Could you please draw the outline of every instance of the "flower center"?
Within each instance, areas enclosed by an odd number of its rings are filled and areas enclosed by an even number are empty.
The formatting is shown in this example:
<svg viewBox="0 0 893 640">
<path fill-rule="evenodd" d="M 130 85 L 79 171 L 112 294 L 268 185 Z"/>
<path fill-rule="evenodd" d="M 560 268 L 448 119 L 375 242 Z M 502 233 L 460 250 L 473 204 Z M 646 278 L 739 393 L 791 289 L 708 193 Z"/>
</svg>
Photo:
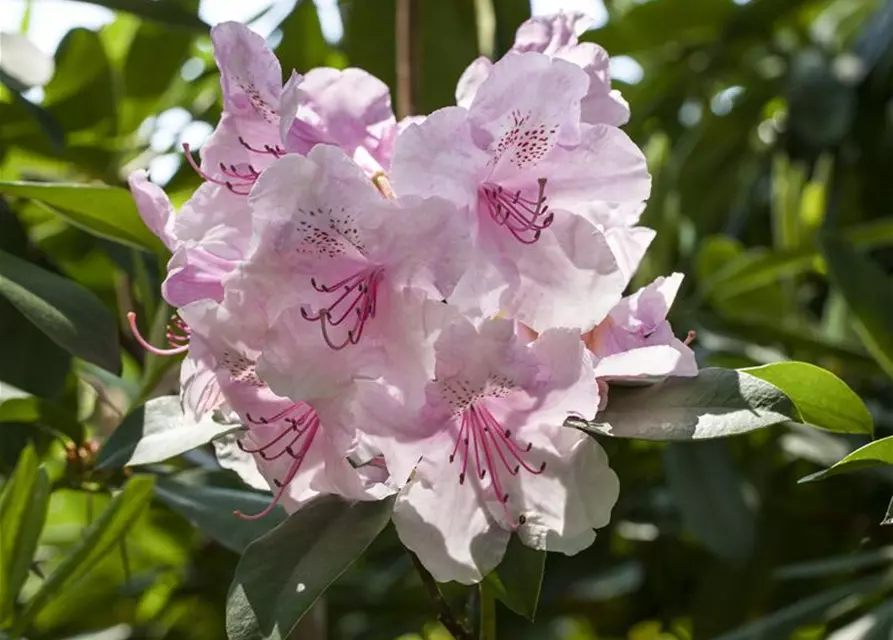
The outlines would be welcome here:
<svg viewBox="0 0 893 640">
<path fill-rule="evenodd" d="M 517 476 L 522 470 L 535 475 L 541 474 L 546 468 L 546 461 L 536 464 L 529 461 L 528 456 L 532 448 L 532 443 L 523 444 L 514 437 L 511 431 L 500 424 L 482 401 L 477 401 L 468 406 L 461 414 L 461 421 L 454 448 L 449 457 L 449 464 L 455 463 L 458 457 L 461 461 L 461 469 L 459 473 L 459 483 L 464 485 L 469 469 L 469 460 L 473 458 L 473 470 L 482 484 L 489 474 L 489 486 L 498 501 L 502 504 L 508 523 L 513 521 L 508 507 L 509 495 L 504 489 L 503 474 L 507 473 L 511 476 Z M 521 514 L 515 526 L 525 523 L 525 517 Z"/>
<path fill-rule="evenodd" d="M 311 278 L 311 284 L 318 293 L 331 294 L 335 300 L 315 313 L 310 312 L 305 308 L 301 309 L 302 317 L 306 320 L 320 323 L 323 338 L 331 349 L 340 350 L 350 344 L 357 344 L 362 336 L 367 322 L 376 316 L 378 288 L 385 275 L 384 269 L 376 266 L 363 269 L 350 276 L 330 285 L 320 285 L 315 278 Z"/>
<path fill-rule="evenodd" d="M 257 514 L 249 515 L 236 511 L 238 517 L 248 520 L 258 519 L 270 513 L 280 501 L 290 483 L 298 472 L 311 446 L 320 426 L 320 420 L 314 409 L 304 402 L 299 402 L 272 416 L 255 419 L 249 413 L 245 416 L 250 424 L 267 426 L 278 425 L 284 428 L 275 436 L 262 445 L 255 447 L 248 447 L 238 440 L 237 445 L 243 452 L 259 456 L 266 461 L 275 461 L 287 455 L 292 460 L 285 475 L 281 480 L 274 477 L 273 484 L 278 488 L 272 501 L 267 507 Z"/>
<path fill-rule="evenodd" d="M 498 225 L 502 225 L 519 241 L 525 244 L 532 244 L 538 240 L 543 230 L 550 226 L 554 218 L 554 214 L 547 209 L 545 193 L 546 178 L 539 178 L 538 183 L 538 192 L 535 200 L 522 196 L 521 191 L 512 193 L 504 189 L 501 185 L 491 182 L 486 182 L 481 186 L 480 194 L 488 209 L 491 217 Z"/>
</svg>

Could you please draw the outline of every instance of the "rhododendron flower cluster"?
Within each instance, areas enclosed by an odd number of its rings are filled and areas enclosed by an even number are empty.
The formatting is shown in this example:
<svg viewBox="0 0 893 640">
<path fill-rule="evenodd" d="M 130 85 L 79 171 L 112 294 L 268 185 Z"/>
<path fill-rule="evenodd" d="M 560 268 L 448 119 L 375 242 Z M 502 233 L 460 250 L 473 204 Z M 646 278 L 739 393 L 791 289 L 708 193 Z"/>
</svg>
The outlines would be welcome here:
<svg viewBox="0 0 893 640">
<path fill-rule="evenodd" d="M 237 23 L 220 24 L 211 33 L 223 88 L 222 120 L 195 160 L 189 147 L 184 153 L 205 181 L 177 213 L 162 190 L 140 170 L 129 179 L 141 216 L 172 252 L 162 295 L 177 311 L 167 350 L 144 345 L 155 353 L 186 353 L 181 372 L 181 406 L 196 419 L 215 411 L 243 424 L 244 429 L 215 442 L 221 464 L 235 470 L 252 486 L 273 492 L 269 509 L 239 517 L 261 518 L 278 504 L 293 512 L 320 495 L 335 494 L 351 500 L 379 500 L 395 494 L 393 520 L 400 538 L 438 580 L 474 583 L 499 564 L 512 534 L 533 548 L 573 554 L 589 546 L 618 498 L 618 480 L 600 446 L 588 435 L 563 424 L 570 415 L 590 421 L 610 400 L 610 385 L 697 372 L 692 351 L 674 335 L 665 318 L 683 277 L 674 273 L 626 297 L 622 297 L 654 233 L 636 225 L 651 186 L 644 155 L 619 127 L 630 117 L 626 103 L 609 85 L 606 52 L 594 44 L 577 42 L 582 16 L 564 15 L 529 20 L 518 31 L 514 48 L 499 61 L 475 60 L 458 83 L 455 105 L 398 122 L 392 113 L 387 85 L 360 69 L 316 69 L 283 78 L 279 63 L 261 38 Z"/>
</svg>

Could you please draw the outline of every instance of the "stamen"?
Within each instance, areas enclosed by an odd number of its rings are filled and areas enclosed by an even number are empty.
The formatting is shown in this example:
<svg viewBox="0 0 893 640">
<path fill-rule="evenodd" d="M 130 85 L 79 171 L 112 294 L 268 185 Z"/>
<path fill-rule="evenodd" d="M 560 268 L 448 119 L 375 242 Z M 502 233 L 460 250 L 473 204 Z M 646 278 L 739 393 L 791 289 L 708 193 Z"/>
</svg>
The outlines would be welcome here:
<svg viewBox="0 0 893 640">
<path fill-rule="evenodd" d="M 264 149 L 260 149 L 250 146 L 241 135 L 238 139 L 239 143 L 247 150 L 254 153 L 265 155 L 271 155 L 278 159 L 280 157 L 285 156 L 285 150 L 281 147 L 277 145 L 274 147 L 270 145 L 264 145 Z"/>
<path fill-rule="evenodd" d="M 269 505 L 257 514 L 249 515 L 237 510 L 233 514 L 244 520 L 257 520 L 269 514 L 278 504 L 291 482 L 297 474 L 311 446 L 320 425 L 319 417 L 306 403 L 296 403 L 308 407 L 308 410 L 300 420 L 289 419 L 290 427 L 274 439 L 255 449 L 248 449 L 239 442 L 239 446 L 242 450 L 252 454 L 259 454 L 266 460 L 275 460 L 286 454 L 294 458 L 283 480 L 274 479 L 273 483 L 278 489 Z M 286 434 L 293 434 L 287 445 L 276 454 L 268 455 L 269 448 L 276 446 L 283 439 Z M 299 451 L 295 452 L 292 447 L 303 438 Z M 303 422 L 306 417 L 306 423 L 302 428 L 298 428 Z"/>
<path fill-rule="evenodd" d="M 531 200 L 522 196 L 520 190 L 511 195 L 500 185 L 489 182 L 482 185 L 481 193 L 488 205 L 491 217 L 497 224 L 505 226 L 516 239 L 525 244 L 532 244 L 538 240 L 542 232 L 552 224 L 555 215 L 547 209 L 545 191 L 547 178 L 538 178 L 538 192 L 536 200 Z"/>
<path fill-rule="evenodd" d="M 378 171 L 372 176 L 371 180 L 374 185 L 385 198 L 392 200 L 397 198 L 391 186 L 388 177 L 383 171 Z"/>
<path fill-rule="evenodd" d="M 376 316 L 378 287 L 384 275 L 384 270 L 380 266 L 362 270 L 332 285 L 319 284 L 315 278 L 311 278 L 311 284 L 315 290 L 321 293 L 333 293 L 342 287 L 343 290 L 335 300 L 315 313 L 310 312 L 305 308 L 301 308 L 300 313 L 305 320 L 320 323 L 323 337 L 328 346 L 334 350 L 340 350 L 351 344 L 357 344 L 362 336 L 367 322 Z M 341 326 L 349 318 L 354 318 L 351 326 L 345 330 L 346 339 L 337 339 L 330 334 L 331 328 Z"/>
<path fill-rule="evenodd" d="M 171 330 L 168 328 L 168 340 L 173 345 L 178 345 L 168 349 L 163 349 L 155 347 L 146 340 L 141 333 L 136 322 L 136 314 L 133 312 L 128 312 L 127 319 L 133 335 L 138 344 L 143 347 L 146 351 L 158 356 L 171 356 L 185 353 L 188 349 L 188 332 L 186 336 L 177 336 L 177 342 L 171 340 Z M 184 328 L 185 323 L 180 322 Z"/>
<path fill-rule="evenodd" d="M 686 346 L 690 345 L 696 338 L 696 332 L 693 330 L 689 330 L 686 337 L 683 342 Z"/>
<path fill-rule="evenodd" d="M 242 174 L 236 169 L 235 165 L 227 165 L 220 163 L 221 170 L 226 177 L 235 179 L 242 182 L 235 184 L 230 180 L 224 180 L 214 177 L 202 170 L 193 157 L 188 143 L 183 143 L 182 147 L 188 162 L 198 175 L 211 183 L 223 186 L 236 195 L 249 195 L 251 187 L 260 174 L 249 165 L 249 174 Z"/>
</svg>

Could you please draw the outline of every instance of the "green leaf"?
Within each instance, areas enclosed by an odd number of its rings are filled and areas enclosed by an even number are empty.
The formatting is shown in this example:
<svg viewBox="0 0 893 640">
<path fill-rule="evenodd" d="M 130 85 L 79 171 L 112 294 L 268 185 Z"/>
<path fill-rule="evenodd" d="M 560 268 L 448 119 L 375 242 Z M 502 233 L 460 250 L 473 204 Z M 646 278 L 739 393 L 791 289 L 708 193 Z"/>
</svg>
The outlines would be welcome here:
<svg viewBox="0 0 893 640">
<path fill-rule="evenodd" d="M 592 433 L 624 438 L 635 438 L 653 440 L 692 440 L 723 437 L 739 434 L 797 419 L 797 412 L 792 402 L 776 387 L 744 372 L 718 368 L 705 368 L 695 378 L 671 377 L 653 385 L 644 387 L 611 386 L 609 406 L 590 423 L 581 423 L 572 419 L 568 424 Z"/>
<path fill-rule="evenodd" d="M 58 396 L 64 387 L 66 379 L 71 363 L 71 356 L 20 313 L 14 305 L 5 298 L 0 295 L 0 349 L 4 353 L 0 359 L 0 380 L 13 386 L 41 397 L 50 398 Z"/>
<path fill-rule="evenodd" d="M 694 443 L 672 443 L 665 449 L 665 466 L 669 487 L 682 514 L 685 525 L 716 555 L 731 563 L 741 564 L 751 556 L 755 547 L 756 525 L 754 513 L 744 499 L 744 482 L 725 443 L 721 441 L 706 441 Z"/>
<path fill-rule="evenodd" d="M 396 0 L 378 0 L 374 2 L 340 2 L 339 6 L 344 26 L 344 37 L 341 44 L 351 64 L 359 66 L 388 85 L 393 98 L 396 94 L 396 67 L 395 63 L 396 51 L 395 43 L 396 39 L 395 26 Z"/>
<path fill-rule="evenodd" d="M 163 244 L 146 226 L 140 217 L 130 193 L 125 189 L 103 185 L 90 185 L 55 183 L 19 182 L 0 182 L 0 193 L 34 200 L 46 205 L 51 212 L 60 215 L 76 226 L 90 233 L 138 248 L 155 252 L 166 251 Z"/>
<path fill-rule="evenodd" d="M 782 566 L 775 571 L 774 577 L 779 580 L 812 579 L 851 572 L 877 566 L 888 566 L 893 560 L 893 547 L 888 546 L 875 550 L 825 558 L 799 563 Z"/>
<path fill-rule="evenodd" d="M 545 566 L 546 552 L 530 548 L 523 544 L 517 536 L 513 535 L 510 540 L 505 554 L 498 567 L 486 576 L 485 580 L 493 595 L 514 612 L 532 621 L 535 619 Z"/>
<path fill-rule="evenodd" d="M 827 469 L 811 474 L 800 479 L 799 482 L 808 482 L 822 479 L 839 474 L 869 468 L 893 464 L 893 435 L 870 443 L 854 451 Z"/>
<path fill-rule="evenodd" d="M 846 599 L 854 599 L 858 602 L 858 596 L 873 591 L 884 584 L 888 579 L 884 576 L 872 576 L 824 591 L 812 596 L 801 599 L 793 604 L 785 607 L 716 638 L 715 640 L 753 640 L 757 638 L 761 640 L 784 640 L 792 637 L 793 633 L 803 624 L 820 619 L 834 605 Z"/>
<path fill-rule="evenodd" d="M 814 246 L 793 251 L 767 251 L 760 249 L 753 249 L 737 256 L 732 255 L 730 260 L 713 271 L 711 276 L 702 283 L 703 291 L 706 296 L 716 296 L 718 300 L 726 299 L 759 289 L 777 282 L 780 278 L 803 274 L 815 270 L 820 258 L 819 252 Z M 893 220 L 882 219 L 841 230 L 842 236 L 855 245 L 866 248 L 893 244 Z M 702 247 L 712 240 L 725 239 L 725 236 L 714 236 L 705 240 Z"/>
<path fill-rule="evenodd" d="M 258 513 L 270 505 L 271 498 L 268 494 L 210 486 L 195 486 L 172 480 L 162 479 L 155 485 L 156 496 L 173 510 L 185 518 L 195 527 L 222 545 L 238 553 L 242 553 L 250 543 L 267 533 L 287 517 L 282 506 L 277 506 L 272 512 L 260 519 L 248 520 L 235 517 L 234 510 L 248 515 Z"/>
<path fill-rule="evenodd" d="M 114 318 L 101 302 L 90 292 L 71 281 L 51 273 L 4 252 L 0 251 L 0 293 L 36 326 L 55 342 L 73 355 L 94 363 L 114 373 L 119 372 L 121 366 L 117 338 L 117 330 Z"/>
<path fill-rule="evenodd" d="M 215 422 L 210 415 L 197 422 L 185 415 L 178 396 L 162 396 L 149 401 L 129 414 L 108 439 L 99 454 L 96 463 L 98 469 L 149 464 L 163 461 L 208 443 L 217 437 L 242 428 L 241 424 Z"/>
<path fill-rule="evenodd" d="M 801 421 L 833 432 L 872 434 L 874 428 L 872 416 L 858 395 L 833 373 L 811 364 L 799 362 L 780 362 L 758 367 L 742 369 L 746 373 L 771 383 L 787 395 L 797 408 Z"/>
<path fill-rule="evenodd" d="M 531 17 L 531 9 L 529 0 L 492 0 L 493 10 L 495 18 L 495 57 L 501 57 L 513 46 L 516 31 L 521 24 Z"/>
<path fill-rule="evenodd" d="M 50 481 L 45 471 L 39 467 L 39 461 L 33 448 L 29 446 L 22 452 L 12 477 L 4 486 L 0 501 L 0 574 L 0 625 L 12 613 L 18 594 L 28 575 L 34 553 L 45 521 L 50 491 Z"/>
<path fill-rule="evenodd" d="M 463 71 L 478 55 L 476 16 L 474 0 L 455 0 L 451 2 L 416 2 L 420 14 L 417 39 L 419 50 L 418 71 L 415 75 L 415 111 L 420 114 L 429 113 L 439 108 L 455 104 L 455 87 Z"/>
<path fill-rule="evenodd" d="M 312 0 L 299 0 L 296 6 L 280 25 L 282 32 L 282 40 L 275 53 L 280 61 L 283 72 L 287 77 L 294 70 L 303 73 L 315 67 L 330 66 L 332 50 L 324 39 L 316 7 Z"/>
<path fill-rule="evenodd" d="M 873 262 L 854 250 L 852 246 L 835 235 L 823 234 L 820 239 L 823 254 L 827 263 L 829 279 L 841 292 L 854 317 L 853 322 L 854 329 L 866 348 L 889 376 L 893 377 L 893 281 Z"/>
<path fill-rule="evenodd" d="M 351 503 L 332 497 L 326 497 L 317 500 L 293 514 L 269 533 L 249 545 L 237 567 L 227 600 L 226 624 L 228 639 L 233 640 L 263 639 L 270 640 L 286 640 L 301 618 L 324 592 L 366 549 L 385 527 L 391 516 L 393 500 Z"/>
<path fill-rule="evenodd" d="M 203 35 L 208 33 L 210 26 L 202 21 L 195 13 L 182 8 L 178 2 L 157 0 L 150 2 L 143 0 L 82 0 L 90 3 L 111 9 L 131 13 L 136 16 L 157 22 L 162 25 L 179 29 L 183 29 Z"/>
<path fill-rule="evenodd" d="M 45 605 L 61 591 L 87 572 L 93 565 L 112 551 L 121 541 L 150 502 L 152 496 L 153 476 L 136 476 L 127 483 L 122 492 L 115 497 L 100 517 L 84 530 L 82 539 L 48 577 L 28 602 L 12 629 L 13 636 L 20 636 Z"/>
</svg>

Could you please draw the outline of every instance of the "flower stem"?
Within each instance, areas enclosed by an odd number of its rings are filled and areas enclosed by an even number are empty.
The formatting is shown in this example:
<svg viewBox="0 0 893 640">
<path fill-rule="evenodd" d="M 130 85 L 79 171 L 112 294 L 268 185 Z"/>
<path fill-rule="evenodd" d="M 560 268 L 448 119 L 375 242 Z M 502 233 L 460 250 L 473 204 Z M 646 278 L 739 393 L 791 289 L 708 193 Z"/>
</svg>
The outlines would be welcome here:
<svg viewBox="0 0 893 640">
<path fill-rule="evenodd" d="M 396 11 L 396 48 L 397 94 L 396 98 L 397 115 L 399 119 L 415 114 L 417 92 L 419 53 L 418 40 L 419 18 L 419 0 L 397 0 Z"/>
<path fill-rule="evenodd" d="M 485 582 L 480 582 L 479 587 L 480 617 L 479 640 L 497 640 L 496 628 L 496 606 L 494 594 Z"/>
<path fill-rule="evenodd" d="M 432 576 L 413 552 L 407 549 L 409 555 L 425 589 L 439 611 L 438 620 L 457 640 L 472 640 L 472 635 L 463 622 L 458 618 L 444 598 L 436 582 Z"/>
</svg>

